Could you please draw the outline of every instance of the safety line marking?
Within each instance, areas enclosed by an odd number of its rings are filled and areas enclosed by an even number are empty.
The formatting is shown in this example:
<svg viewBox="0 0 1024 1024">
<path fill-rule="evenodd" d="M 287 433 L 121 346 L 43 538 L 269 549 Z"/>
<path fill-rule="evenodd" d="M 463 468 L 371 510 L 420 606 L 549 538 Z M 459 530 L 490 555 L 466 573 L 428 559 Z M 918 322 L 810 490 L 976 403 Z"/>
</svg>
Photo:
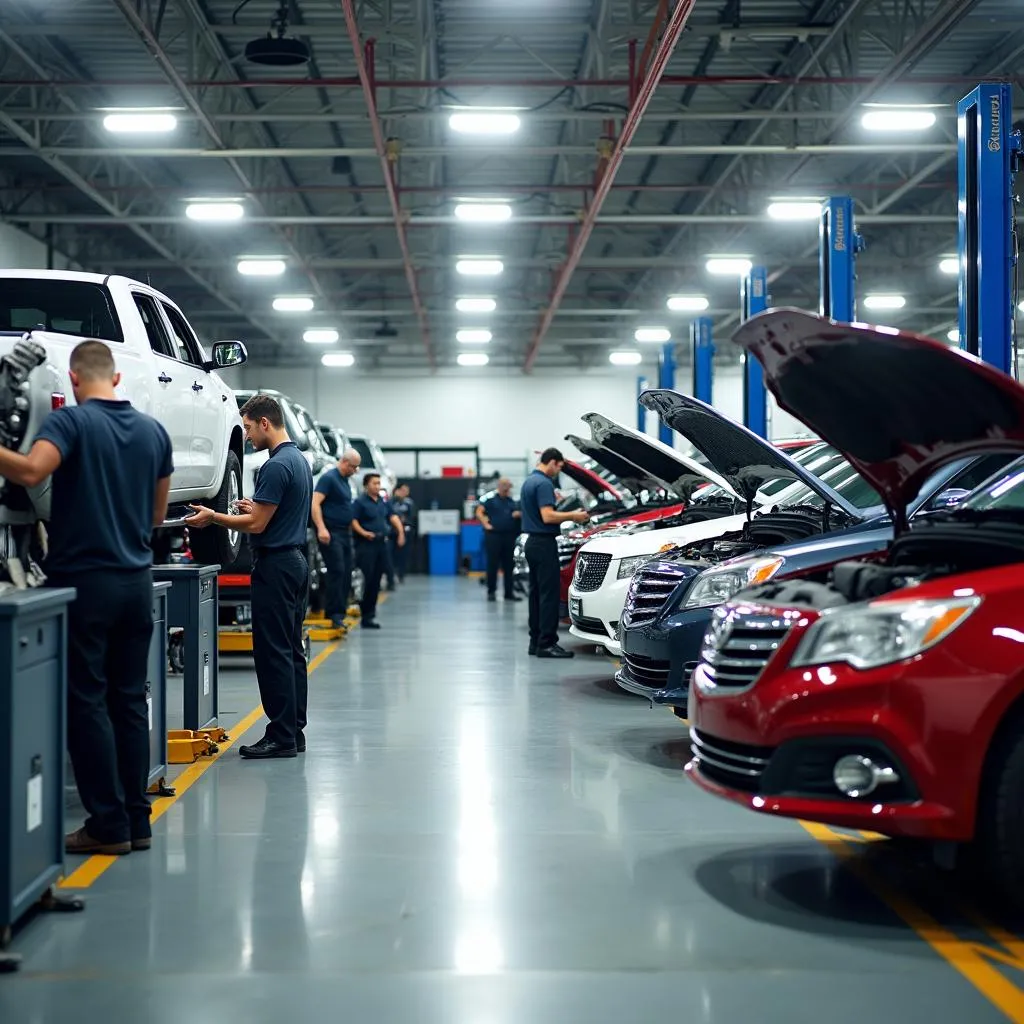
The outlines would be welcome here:
<svg viewBox="0 0 1024 1024">
<path fill-rule="evenodd" d="M 220 745 L 217 754 L 193 763 L 174 779 L 175 796 L 157 798 L 152 804 L 151 822 L 155 823 L 237 742 L 263 717 L 263 707 L 259 705 L 232 727 L 230 739 Z M 58 883 L 59 888 L 78 889 L 90 887 L 120 858 L 116 856 L 98 855 L 91 856 L 68 876 Z M 307 670 L 310 676 L 340 647 L 340 640 L 328 645 L 312 659 Z"/>
<path fill-rule="evenodd" d="M 992 938 L 1002 934 L 997 940 L 1012 952 L 1006 953 L 960 938 L 878 876 L 855 852 L 864 840 L 842 834 L 824 825 L 800 820 L 799 824 L 848 866 L 861 882 L 890 908 L 929 946 L 1015 1024 L 1024 1024 L 1024 992 L 1003 975 L 990 961 L 1023 970 L 1024 963 L 1014 955 L 1020 944 L 1008 933 L 1003 933 L 993 925 L 982 925 Z"/>
</svg>

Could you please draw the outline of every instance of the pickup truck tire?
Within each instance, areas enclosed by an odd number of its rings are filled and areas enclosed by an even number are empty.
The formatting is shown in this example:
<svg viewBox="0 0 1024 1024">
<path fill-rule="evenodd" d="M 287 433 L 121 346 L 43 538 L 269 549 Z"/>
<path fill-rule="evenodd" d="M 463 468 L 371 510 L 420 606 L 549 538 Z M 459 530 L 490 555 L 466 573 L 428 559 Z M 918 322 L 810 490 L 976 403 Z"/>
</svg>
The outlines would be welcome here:
<svg viewBox="0 0 1024 1024">
<path fill-rule="evenodd" d="M 237 560 L 242 543 L 242 534 L 237 531 L 231 531 L 218 528 L 208 528 L 190 533 L 190 545 L 194 560 L 200 564 L 218 564 L 225 569 L 233 565 Z M 242 496 L 242 477 L 241 466 L 235 453 L 229 451 L 221 488 L 209 505 L 216 512 L 228 514 L 229 504 Z"/>
</svg>

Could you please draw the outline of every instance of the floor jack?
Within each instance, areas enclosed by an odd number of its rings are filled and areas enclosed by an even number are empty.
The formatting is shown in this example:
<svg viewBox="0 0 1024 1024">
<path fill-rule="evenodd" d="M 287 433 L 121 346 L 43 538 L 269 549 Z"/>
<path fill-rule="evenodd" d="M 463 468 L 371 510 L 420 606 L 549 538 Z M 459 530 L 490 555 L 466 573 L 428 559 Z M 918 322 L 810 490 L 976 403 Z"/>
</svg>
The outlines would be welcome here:
<svg viewBox="0 0 1024 1024">
<path fill-rule="evenodd" d="M 219 746 L 230 739 L 229 735 L 221 726 L 198 730 L 169 730 L 167 743 L 168 764 L 192 764 L 201 757 L 211 757 L 219 752 Z"/>
</svg>

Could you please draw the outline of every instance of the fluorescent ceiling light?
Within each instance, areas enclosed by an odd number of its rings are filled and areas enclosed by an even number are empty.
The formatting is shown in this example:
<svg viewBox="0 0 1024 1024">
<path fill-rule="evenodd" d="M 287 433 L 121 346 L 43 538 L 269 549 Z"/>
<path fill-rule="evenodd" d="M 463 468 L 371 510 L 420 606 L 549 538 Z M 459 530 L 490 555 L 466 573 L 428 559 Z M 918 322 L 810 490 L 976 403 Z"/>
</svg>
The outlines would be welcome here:
<svg viewBox="0 0 1024 1024">
<path fill-rule="evenodd" d="M 671 338 L 671 331 L 663 327 L 642 327 L 635 330 L 634 335 L 635 341 L 643 343 L 663 343 L 668 342 Z"/>
<path fill-rule="evenodd" d="M 479 109 L 458 111 L 451 114 L 449 118 L 449 125 L 452 130 L 460 133 L 473 134 L 506 135 L 515 133 L 521 126 L 520 118 L 516 114 L 493 110 Z"/>
<path fill-rule="evenodd" d="M 619 366 L 633 366 L 642 363 L 642 356 L 640 352 L 634 351 L 613 351 L 609 353 L 609 362 L 614 365 Z"/>
<path fill-rule="evenodd" d="M 310 344 L 331 344 L 336 343 L 339 339 L 339 332 L 334 329 L 309 329 L 304 332 L 303 337 L 303 341 Z"/>
<path fill-rule="evenodd" d="M 483 313 L 488 313 L 493 312 L 496 308 L 496 302 L 493 298 L 477 297 L 460 298 L 456 302 L 456 309 L 460 312 Z"/>
<path fill-rule="evenodd" d="M 876 294 L 872 295 L 867 295 L 864 300 L 864 304 L 865 308 L 875 310 L 893 310 L 902 309 L 906 304 L 906 300 L 903 295 L 895 294 Z"/>
<path fill-rule="evenodd" d="M 866 111 L 861 120 L 862 125 L 865 129 L 880 131 L 918 131 L 925 130 L 933 126 L 936 121 L 936 113 L 926 109 L 913 109 L 879 108 Z"/>
<path fill-rule="evenodd" d="M 700 312 L 709 309 L 709 301 L 706 297 L 700 296 L 675 295 L 668 298 L 667 303 L 667 308 L 672 311 L 679 312 Z"/>
<path fill-rule="evenodd" d="M 273 300 L 273 309 L 280 312 L 310 312 L 314 307 L 314 302 L 312 298 L 304 296 L 279 296 Z"/>
<path fill-rule="evenodd" d="M 460 353 L 457 357 L 457 361 L 460 366 L 477 367 L 488 365 L 489 359 L 487 353 Z"/>
<path fill-rule="evenodd" d="M 488 258 L 463 258 L 456 261 L 456 270 L 460 275 L 471 276 L 493 276 L 500 275 L 504 269 L 504 264 L 500 259 Z"/>
<path fill-rule="evenodd" d="M 177 127 L 177 119 L 174 114 L 165 111 L 140 109 L 132 111 L 121 111 L 109 113 L 103 118 L 103 127 L 108 131 L 114 133 L 169 133 Z"/>
<path fill-rule="evenodd" d="M 237 264 L 237 271 L 244 276 L 255 276 L 264 277 L 279 276 L 285 272 L 286 265 L 283 260 L 275 258 L 241 258 Z"/>
<path fill-rule="evenodd" d="M 462 329 L 457 332 L 456 337 L 457 342 L 464 344 L 484 344 L 489 343 L 492 339 L 492 331 L 485 329 Z"/>
<path fill-rule="evenodd" d="M 505 203 L 464 202 L 456 205 L 454 211 L 456 218 L 467 222 L 486 223 L 494 223 L 506 221 L 511 217 L 512 210 L 510 205 Z"/>
<path fill-rule="evenodd" d="M 952 343 L 959 344 L 960 340 L 960 333 L 958 328 L 953 328 L 947 332 L 947 339 Z"/>
<path fill-rule="evenodd" d="M 767 209 L 768 215 L 775 220 L 791 221 L 802 220 L 817 220 L 821 214 L 821 206 L 820 202 L 804 201 L 778 201 L 770 204 Z"/>
<path fill-rule="evenodd" d="M 324 354 L 321 359 L 321 363 L 326 367 L 350 367 L 354 365 L 355 360 L 353 354 L 348 352 L 333 352 Z"/>
<path fill-rule="evenodd" d="M 194 201 L 187 205 L 185 211 L 187 217 L 195 221 L 218 222 L 236 221 L 244 217 L 244 208 L 240 202 L 234 201 L 223 202 L 217 201 Z"/>
<path fill-rule="evenodd" d="M 951 257 L 942 259 L 939 265 L 940 272 L 945 274 L 954 275 L 959 273 L 960 266 L 959 259 L 955 257 Z"/>
<path fill-rule="evenodd" d="M 715 275 L 743 277 L 749 273 L 752 267 L 752 261 L 745 258 L 717 257 L 707 260 L 706 267 L 708 272 Z"/>
</svg>

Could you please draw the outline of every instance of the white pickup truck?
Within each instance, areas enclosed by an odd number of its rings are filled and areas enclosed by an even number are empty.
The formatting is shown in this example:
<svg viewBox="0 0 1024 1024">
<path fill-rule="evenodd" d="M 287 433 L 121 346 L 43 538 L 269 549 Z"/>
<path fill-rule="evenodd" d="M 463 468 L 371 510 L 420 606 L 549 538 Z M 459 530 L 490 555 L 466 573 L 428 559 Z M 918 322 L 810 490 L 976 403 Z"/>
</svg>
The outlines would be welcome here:
<svg viewBox="0 0 1024 1024">
<path fill-rule="evenodd" d="M 41 423 L 54 408 L 74 401 L 67 375 L 71 350 L 83 339 L 101 339 L 111 347 L 121 379 L 117 394 L 162 422 L 172 440 L 175 471 L 172 477 L 168 526 L 179 525 L 187 503 L 201 502 L 223 512 L 242 492 L 243 430 L 233 393 L 215 371 L 245 362 L 246 350 L 239 341 L 217 342 L 208 355 L 180 309 L 167 297 L 147 285 L 123 277 L 62 271 L 0 270 L 0 444 L 27 451 Z M 0 478 L 0 570 L 17 586 L 38 584 L 39 525 L 49 518 L 50 481 L 29 492 Z M 229 565 L 237 556 L 241 537 L 236 531 L 196 531 L 190 542 L 196 561 Z"/>
</svg>

